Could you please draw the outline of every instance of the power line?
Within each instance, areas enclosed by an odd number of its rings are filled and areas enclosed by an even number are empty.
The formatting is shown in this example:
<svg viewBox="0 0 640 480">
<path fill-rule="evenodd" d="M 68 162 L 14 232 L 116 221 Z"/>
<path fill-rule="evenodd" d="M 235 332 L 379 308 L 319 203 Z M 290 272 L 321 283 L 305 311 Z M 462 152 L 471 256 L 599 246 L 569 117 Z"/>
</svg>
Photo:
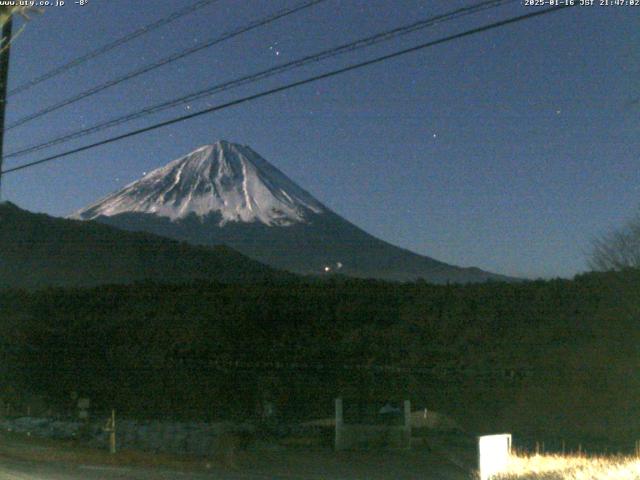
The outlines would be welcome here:
<svg viewBox="0 0 640 480">
<path fill-rule="evenodd" d="M 225 41 L 303 10 L 327 0 L 310 0 L 297 6 L 282 10 L 237 29 L 227 32 L 218 37 L 163 58 L 151 64 L 142 67 L 99 85 L 31 114 L 25 116 L 15 121 L 6 127 L 5 132 L 48 114 L 115 86 L 166 65 L 182 59 L 197 52 L 209 48 Z"/>
<path fill-rule="evenodd" d="M 352 42 L 318 52 L 262 71 L 229 81 L 171 100 L 142 109 L 123 116 L 117 117 L 45 142 L 27 147 L 6 155 L 5 159 L 18 157 L 94 133 L 183 104 L 195 101 L 213 94 L 256 82 L 306 65 L 347 53 L 351 52 L 438 24 L 450 21 L 468 15 L 516 1 L 517 0 L 488 0 L 475 5 L 458 9 L 451 12 L 426 18 L 411 24 L 389 30 Z"/>
<path fill-rule="evenodd" d="M 208 5 L 215 3 L 220 0 L 200 0 L 193 4 L 174 12 L 168 16 L 138 29 L 110 43 L 104 45 L 86 54 L 76 58 L 37 77 L 9 91 L 8 96 L 12 96 L 25 91 L 44 81 L 57 76 L 79 65 L 106 53 L 139 37 L 179 19 Z"/>
<path fill-rule="evenodd" d="M 368 66 L 376 64 L 414 52 L 462 38 L 551 13 L 572 7 L 574 5 L 562 5 L 514 17 L 445 37 L 362 62 L 278 87 L 189 114 L 178 117 L 120 135 L 31 162 L 1 171 L 0 176 L 42 164 L 74 154 L 119 141 L 167 126 L 248 102 L 277 93 L 315 82 Z"/>
</svg>

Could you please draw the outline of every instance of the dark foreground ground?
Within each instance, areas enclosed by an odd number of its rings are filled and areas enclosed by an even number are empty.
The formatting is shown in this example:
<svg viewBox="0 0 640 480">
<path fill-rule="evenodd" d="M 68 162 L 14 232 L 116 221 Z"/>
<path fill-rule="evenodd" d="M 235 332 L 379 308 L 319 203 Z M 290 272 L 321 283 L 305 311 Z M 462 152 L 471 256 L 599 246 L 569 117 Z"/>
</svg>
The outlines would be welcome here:
<svg viewBox="0 0 640 480">
<path fill-rule="evenodd" d="M 257 445 L 236 454 L 231 458 L 213 460 L 158 457 L 121 452 L 113 456 L 97 451 L 76 449 L 72 446 L 11 435 L 3 435 L 0 439 L 0 480 L 99 480 L 131 479 L 136 480 L 159 479 L 205 479 L 238 480 L 278 479 L 347 480 L 364 479 L 379 480 L 386 479 L 469 480 L 472 476 L 474 450 L 470 447 L 431 441 L 407 451 L 336 452 L 326 448 L 310 448 Z"/>
</svg>

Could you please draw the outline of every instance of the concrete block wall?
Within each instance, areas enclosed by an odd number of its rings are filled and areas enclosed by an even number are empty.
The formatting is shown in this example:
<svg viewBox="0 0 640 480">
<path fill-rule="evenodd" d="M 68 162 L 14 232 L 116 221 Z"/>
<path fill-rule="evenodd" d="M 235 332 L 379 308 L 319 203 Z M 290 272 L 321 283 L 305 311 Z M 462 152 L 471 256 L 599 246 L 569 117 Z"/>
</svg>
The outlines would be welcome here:
<svg viewBox="0 0 640 480">
<path fill-rule="evenodd" d="M 147 451 L 207 456 L 218 447 L 218 443 L 229 440 L 222 437 L 236 434 L 241 435 L 253 432 L 255 428 L 249 424 L 214 423 L 116 420 L 116 433 L 117 448 Z M 108 445 L 108 433 L 104 431 L 105 421 L 96 421 L 87 423 L 76 421 L 67 421 L 48 418 L 21 417 L 0 420 L 0 429 L 47 438 L 66 439 L 82 438 L 88 446 L 107 449 Z"/>
</svg>

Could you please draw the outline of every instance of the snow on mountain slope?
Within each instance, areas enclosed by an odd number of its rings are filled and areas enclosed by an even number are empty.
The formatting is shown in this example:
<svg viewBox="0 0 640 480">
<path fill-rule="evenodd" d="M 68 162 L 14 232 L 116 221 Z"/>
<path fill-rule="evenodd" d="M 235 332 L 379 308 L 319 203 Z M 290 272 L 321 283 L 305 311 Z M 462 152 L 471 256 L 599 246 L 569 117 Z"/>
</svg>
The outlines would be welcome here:
<svg viewBox="0 0 640 480">
<path fill-rule="evenodd" d="M 219 141 L 214 144 L 200 147 L 191 153 L 149 173 L 139 180 L 85 208 L 70 217 L 87 220 L 102 216 L 111 217 L 124 213 L 146 213 L 177 220 L 193 214 L 201 218 L 217 212 L 221 215 L 220 226 L 230 222 L 258 222 L 270 226 L 285 226 L 305 222 L 305 217 L 310 213 L 318 214 L 326 211 L 325 207 L 250 148 L 224 141 Z"/>
</svg>

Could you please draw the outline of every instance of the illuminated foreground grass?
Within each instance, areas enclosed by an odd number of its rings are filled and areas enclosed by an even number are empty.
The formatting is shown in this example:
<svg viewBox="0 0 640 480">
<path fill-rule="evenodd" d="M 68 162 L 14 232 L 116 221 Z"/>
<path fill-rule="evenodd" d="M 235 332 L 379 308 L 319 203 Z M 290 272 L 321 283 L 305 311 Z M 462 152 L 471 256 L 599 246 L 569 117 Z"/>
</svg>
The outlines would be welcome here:
<svg viewBox="0 0 640 480">
<path fill-rule="evenodd" d="M 605 480 L 640 480 L 640 458 L 619 456 L 607 457 L 603 456 L 553 455 L 531 455 L 515 454 L 510 457 L 508 473 L 493 478 L 504 480 Z"/>
</svg>

